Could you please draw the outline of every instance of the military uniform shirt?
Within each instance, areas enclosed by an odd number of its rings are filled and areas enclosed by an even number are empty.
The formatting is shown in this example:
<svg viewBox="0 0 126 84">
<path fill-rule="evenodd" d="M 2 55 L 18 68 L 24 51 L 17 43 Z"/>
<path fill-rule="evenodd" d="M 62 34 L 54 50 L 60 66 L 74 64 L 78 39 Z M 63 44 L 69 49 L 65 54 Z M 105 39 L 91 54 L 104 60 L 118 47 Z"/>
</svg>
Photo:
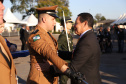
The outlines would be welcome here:
<svg viewBox="0 0 126 84">
<path fill-rule="evenodd" d="M 58 50 L 65 51 L 69 51 L 68 44 L 67 40 L 66 33 L 64 30 L 60 35 L 58 39 Z M 68 34 L 68 37 L 70 49 L 72 52 L 73 48 L 73 38 L 71 34 Z"/>
</svg>

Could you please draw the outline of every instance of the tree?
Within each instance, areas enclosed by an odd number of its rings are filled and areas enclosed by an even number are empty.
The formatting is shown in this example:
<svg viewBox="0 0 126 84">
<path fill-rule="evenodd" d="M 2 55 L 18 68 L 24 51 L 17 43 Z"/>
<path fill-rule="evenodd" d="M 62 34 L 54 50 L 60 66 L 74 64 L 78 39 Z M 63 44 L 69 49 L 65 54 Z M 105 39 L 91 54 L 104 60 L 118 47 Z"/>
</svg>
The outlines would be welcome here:
<svg viewBox="0 0 126 84">
<path fill-rule="evenodd" d="M 96 21 L 96 22 L 106 20 L 106 18 L 99 13 L 95 15 Z"/>
<path fill-rule="evenodd" d="M 11 10 L 13 11 L 11 12 L 18 12 L 25 15 L 23 15 L 23 18 L 26 17 L 26 16 L 31 14 L 31 13 L 36 15 L 37 17 L 37 14 L 35 10 L 35 6 L 37 8 L 48 6 L 51 6 L 58 5 L 58 16 L 61 17 L 62 15 L 62 10 L 64 10 L 65 17 L 66 16 L 70 16 L 68 17 L 72 16 L 72 14 L 69 9 L 68 6 L 69 8 L 69 0 L 10 0 L 12 4 Z"/>
<path fill-rule="evenodd" d="M 68 0 L 39 0 L 38 3 L 38 5 L 36 7 L 38 8 L 46 6 L 49 6 L 58 5 L 58 11 L 57 15 L 60 17 L 62 17 L 63 13 L 62 11 L 64 11 L 65 16 L 70 16 L 68 17 L 72 16 L 72 14 L 69 9 L 68 6 L 69 8 L 69 4 Z"/>
<path fill-rule="evenodd" d="M 99 13 L 95 15 L 95 18 L 98 20 L 96 21 L 100 21 L 101 15 L 100 13 Z"/>
<path fill-rule="evenodd" d="M 101 18 L 101 21 L 106 20 L 106 19 L 103 15 Z"/>
<path fill-rule="evenodd" d="M 94 18 L 94 24 L 98 23 L 97 22 L 96 18 L 95 20 Z"/>
</svg>

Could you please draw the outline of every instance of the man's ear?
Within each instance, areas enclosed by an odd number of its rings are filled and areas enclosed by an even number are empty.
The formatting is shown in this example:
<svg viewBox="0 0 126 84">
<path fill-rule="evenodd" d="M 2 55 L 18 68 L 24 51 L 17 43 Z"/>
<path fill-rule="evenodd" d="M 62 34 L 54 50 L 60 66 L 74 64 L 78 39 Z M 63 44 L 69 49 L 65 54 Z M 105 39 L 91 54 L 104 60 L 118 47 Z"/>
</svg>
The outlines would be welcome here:
<svg viewBox="0 0 126 84">
<path fill-rule="evenodd" d="M 89 24 L 88 23 L 87 21 L 84 21 L 84 24 L 85 26 Z"/>
<path fill-rule="evenodd" d="M 86 24 L 86 22 L 85 20 L 82 24 L 82 26 L 84 26 L 85 28 Z"/>
<path fill-rule="evenodd" d="M 46 18 L 44 16 L 42 19 L 43 24 L 44 23 L 46 22 Z"/>
</svg>

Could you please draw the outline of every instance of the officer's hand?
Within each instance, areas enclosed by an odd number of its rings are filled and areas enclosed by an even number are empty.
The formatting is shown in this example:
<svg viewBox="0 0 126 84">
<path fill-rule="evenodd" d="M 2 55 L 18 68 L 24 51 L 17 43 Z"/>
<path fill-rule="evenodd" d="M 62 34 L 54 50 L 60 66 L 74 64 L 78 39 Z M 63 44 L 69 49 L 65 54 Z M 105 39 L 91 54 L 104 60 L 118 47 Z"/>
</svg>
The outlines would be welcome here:
<svg viewBox="0 0 126 84">
<path fill-rule="evenodd" d="M 46 72 L 47 70 L 47 73 L 50 69 L 50 65 L 47 61 L 43 63 L 37 63 L 36 62 L 35 67 L 37 70 Z"/>
</svg>

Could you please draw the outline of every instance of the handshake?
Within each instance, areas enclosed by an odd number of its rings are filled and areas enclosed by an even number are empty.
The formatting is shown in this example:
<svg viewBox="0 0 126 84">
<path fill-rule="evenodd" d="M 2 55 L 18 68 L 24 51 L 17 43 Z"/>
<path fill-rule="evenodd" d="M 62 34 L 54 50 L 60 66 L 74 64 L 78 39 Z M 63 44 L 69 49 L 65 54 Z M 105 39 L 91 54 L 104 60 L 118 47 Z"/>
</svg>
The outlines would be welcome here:
<svg viewBox="0 0 126 84">
<path fill-rule="evenodd" d="M 42 64 L 40 62 L 38 65 L 38 63 L 34 66 L 38 69 L 36 70 L 45 71 L 49 71 L 50 73 L 51 74 L 55 77 L 62 75 L 66 75 L 67 76 L 76 82 L 78 83 L 76 84 L 88 84 L 85 80 L 84 75 L 79 72 L 76 72 L 71 69 L 72 68 L 67 68 L 67 70 L 63 73 L 57 69 L 57 68 L 52 65 L 50 66 L 51 65 L 47 64 L 47 62 L 45 62 L 46 64 L 45 63 L 46 67 Z M 49 69 L 46 68 L 49 67 Z"/>
<path fill-rule="evenodd" d="M 70 78 L 76 81 L 77 83 L 78 84 L 88 84 L 85 80 L 84 75 L 79 72 L 74 72 L 70 69 L 69 68 L 63 73 L 66 75 Z"/>
</svg>

